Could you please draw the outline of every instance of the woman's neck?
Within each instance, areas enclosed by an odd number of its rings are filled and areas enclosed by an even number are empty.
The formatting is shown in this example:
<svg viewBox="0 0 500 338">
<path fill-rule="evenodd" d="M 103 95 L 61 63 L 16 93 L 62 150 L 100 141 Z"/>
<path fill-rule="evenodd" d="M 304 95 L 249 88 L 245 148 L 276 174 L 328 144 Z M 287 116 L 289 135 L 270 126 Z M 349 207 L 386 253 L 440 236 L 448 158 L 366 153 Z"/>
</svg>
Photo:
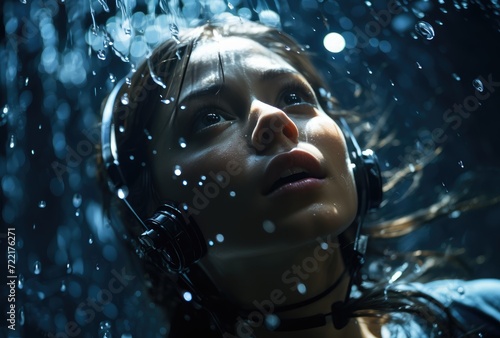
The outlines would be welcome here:
<svg viewBox="0 0 500 338">
<path fill-rule="evenodd" d="M 251 257 L 225 261 L 221 266 L 213 267 L 204 266 L 205 271 L 224 294 L 243 311 L 235 331 L 242 336 L 250 331 L 258 338 L 303 337 L 313 338 L 338 337 L 365 337 L 363 328 L 359 321 L 352 319 L 346 327 L 337 331 L 329 318 L 325 326 L 295 331 L 269 331 L 264 325 L 264 319 L 266 315 L 274 315 L 284 320 L 330 313 L 332 304 L 339 301 L 344 301 L 348 290 L 349 278 L 348 273 L 343 273 L 345 269 L 337 239 L 324 238 L 287 252 L 277 253 L 264 257 Z M 311 303 L 297 308 L 280 310 L 284 307 L 306 301 L 320 294 L 336 283 L 339 283 L 332 291 Z M 249 325 L 243 325 L 244 313 L 248 314 Z"/>
</svg>

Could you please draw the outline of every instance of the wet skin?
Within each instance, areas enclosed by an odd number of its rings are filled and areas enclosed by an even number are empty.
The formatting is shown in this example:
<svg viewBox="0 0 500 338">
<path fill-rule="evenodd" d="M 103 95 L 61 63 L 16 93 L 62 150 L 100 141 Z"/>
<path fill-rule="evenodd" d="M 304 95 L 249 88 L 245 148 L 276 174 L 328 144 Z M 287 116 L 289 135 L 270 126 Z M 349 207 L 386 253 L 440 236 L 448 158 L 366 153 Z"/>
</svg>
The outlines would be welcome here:
<svg viewBox="0 0 500 338">
<path fill-rule="evenodd" d="M 282 58 L 254 41 L 237 37 L 226 37 L 216 41 L 210 40 L 197 45 L 191 56 L 176 112 L 172 112 L 173 104 L 167 105 L 161 103 L 151 130 L 155 142 L 149 151 L 153 165 L 153 183 L 159 197 L 186 203 L 207 241 L 213 241 L 206 256 L 200 263 L 211 278 L 224 284 L 238 280 L 238 274 L 251 273 L 251 269 L 262 267 L 262 271 L 275 268 L 277 278 L 291 262 L 299 260 L 301 249 L 312 248 L 318 236 L 337 235 L 347 228 L 354 219 L 357 208 L 356 189 L 343 135 L 336 122 L 324 112 L 307 80 Z M 222 182 L 217 182 L 217 172 L 225 178 Z M 178 141 L 184 139 L 187 146 L 182 147 Z M 280 176 L 289 177 L 280 181 Z"/>
</svg>

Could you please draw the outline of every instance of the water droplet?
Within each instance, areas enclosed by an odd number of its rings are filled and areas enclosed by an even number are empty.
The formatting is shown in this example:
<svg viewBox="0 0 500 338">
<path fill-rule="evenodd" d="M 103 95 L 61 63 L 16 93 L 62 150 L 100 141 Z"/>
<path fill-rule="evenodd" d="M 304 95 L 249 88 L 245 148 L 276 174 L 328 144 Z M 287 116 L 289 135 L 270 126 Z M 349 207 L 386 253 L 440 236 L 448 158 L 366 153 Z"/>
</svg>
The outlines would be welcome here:
<svg viewBox="0 0 500 338">
<path fill-rule="evenodd" d="M 458 291 L 456 292 L 460 295 L 464 295 L 465 294 L 465 290 L 464 287 L 460 286 L 459 286 L 456 291 Z"/>
<path fill-rule="evenodd" d="M 116 81 L 116 76 L 114 74 L 110 73 L 109 76 L 110 81 L 113 83 Z"/>
<path fill-rule="evenodd" d="M 122 134 L 125 130 L 125 127 L 122 125 L 119 126 L 119 130 Z"/>
<path fill-rule="evenodd" d="M 147 137 L 148 140 L 152 140 L 153 137 L 152 137 L 147 129 L 144 129 L 144 132 Z"/>
<path fill-rule="evenodd" d="M 390 79 L 389 81 L 390 81 L 391 86 L 395 87 L 393 86 L 395 86 L 394 82 Z"/>
<path fill-rule="evenodd" d="M 25 86 L 28 86 L 29 82 L 29 77 L 26 77 L 25 82 Z"/>
<path fill-rule="evenodd" d="M 105 60 L 106 59 L 106 55 L 104 50 L 99 50 L 97 53 L 97 57 L 101 60 Z"/>
<path fill-rule="evenodd" d="M 419 62 L 416 62 L 416 64 L 418 68 L 418 69 L 422 69 L 422 67 Z"/>
<path fill-rule="evenodd" d="M 96 263 L 95 268 L 97 271 L 100 270 L 100 267 L 98 263 Z"/>
<path fill-rule="evenodd" d="M 10 149 L 14 148 L 15 144 L 15 136 L 13 135 L 11 135 L 9 144 L 9 148 L 12 148 Z"/>
<path fill-rule="evenodd" d="M 461 211 L 457 210 L 454 211 L 449 214 L 449 218 L 451 218 L 455 219 L 459 217 L 460 217 L 461 213 Z"/>
<path fill-rule="evenodd" d="M 77 208 L 81 206 L 82 202 L 82 198 L 81 194 L 77 193 L 76 192 L 73 196 L 72 202 L 74 207 Z"/>
<path fill-rule="evenodd" d="M 76 209 L 75 214 L 76 217 L 79 217 L 80 215 L 80 209 L 78 209 L 80 208 Z"/>
<path fill-rule="evenodd" d="M 462 168 L 464 168 L 464 166 L 463 161 L 458 161 L 459 166 Z"/>
<path fill-rule="evenodd" d="M 215 243 L 211 240 L 209 240 L 208 243 L 209 246 L 213 246 L 214 244 Z"/>
<path fill-rule="evenodd" d="M 66 272 L 67 274 L 71 274 L 73 272 L 72 268 L 72 265 L 69 261 L 66 265 Z"/>
<path fill-rule="evenodd" d="M 67 291 L 66 290 L 66 287 L 64 279 L 61 283 L 60 291 L 63 292 Z"/>
<path fill-rule="evenodd" d="M 184 186 L 187 186 L 188 182 L 185 180 L 183 180 L 182 183 Z"/>
<path fill-rule="evenodd" d="M 22 326 L 24 326 L 25 322 L 25 319 L 24 308 L 25 307 L 21 306 L 19 312 L 19 324 Z"/>
<path fill-rule="evenodd" d="M 192 294 L 189 292 L 187 291 L 183 293 L 183 296 L 184 300 L 188 302 L 192 300 Z"/>
<path fill-rule="evenodd" d="M 432 25 L 425 21 L 419 21 L 415 26 L 415 28 L 416 32 L 426 39 L 428 40 L 432 40 L 434 38 L 435 34 L 434 30 L 432 26 Z"/>
<path fill-rule="evenodd" d="M 89 244 L 93 244 L 93 240 L 94 242 L 93 237 L 91 233 L 89 236 L 88 242 Z"/>
<path fill-rule="evenodd" d="M 17 282 L 18 286 L 18 289 L 23 289 L 24 287 L 24 280 L 25 282 L 24 276 L 23 274 L 19 274 L 18 283 Z"/>
<path fill-rule="evenodd" d="M 455 73 L 452 73 L 452 77 L 457 81 L 460 81 L 461 79 L 459 75 Z"/>
<path fill-rule="evenodd" d="M 185 140 L 182 136 L 180 139 L 179 137 L 179 144 L 181 148 L 186 148 L 187 145 Z"/>
<path fill-rule="evenodd" d="M 41 200 L 38 205 L 39 208 L 45 208 L 46 206 L 46 201 L 42 200 Z"/>
<path fill-rule="evenodd" d="M 23 4 L 26 4 L 27 2 L 27 0 L 21 0 L 19 1 Z"/>
<path fill-rule="evenodd" d="M 472 84 L 474 88 L 480 92 L 483 92 L 484 88 L 482 81 L 478 78 L 477 78 L 473 80 Z"/>
<path fill-rule="evenodd" d="M 220 243 L 222 243 L 224 240 L 224 236 L 221 234 L 217 234 L 216 236 L 216 240 Z"/>
<path fill-rule="evenodd" d="M 129 98 L 128 93 L 124 93 L 121 98 L 121 103 L 124 105 L 128 105 L 129 103 Z"/>
<path fill-rule="evenodd" d="M 117 195 L 120 199 L 124 199 L 127 198 L 129 191 L 127 186 L 123 186 L 117 190 Z"/>
<path fill-rule="evenodd" d="M 264 231 L 269 232 L 267 233 L 272 233 L 274 232 L 276 227 L 275 226 L 273 222 L 269 220 L 265 220 L 263 223 L 263 227 Z"/>
<path fill-rule="evenodd" d="M 174 168 L 174 173 L 176 176 L 180 176 L 182 172 L 181 167 L 178 165 L 177 164 Z"/>
<path fill-rule="evenodd" d="M 34 264 L 34 268 L 33 270 L 34 274 L 39 275 L 41 273 L 42 265 L 41 267 L 41 262 L 37 261 L 36 260 Z"/>
<path fill-rule="evenodd" d="M 301 294 L 305 294 L 307 292 L 307 288 L 306 287 L 303 283 L 299 283 L 297 286 L 297 291 Z"/>
<path fill-rule="evenodd" d="M 235 191 L 230 191 L 229 193 L 230 197 L 235 197 L 236 195 Z"/>
<path fill-rule="evenodd" d="M 8 116 L 9 108 L 7 104 L 3 107 L 1 114 L 0 112 L 0 126 L 1 126 L 5 125 L 8 121 Z"/>
</svg>

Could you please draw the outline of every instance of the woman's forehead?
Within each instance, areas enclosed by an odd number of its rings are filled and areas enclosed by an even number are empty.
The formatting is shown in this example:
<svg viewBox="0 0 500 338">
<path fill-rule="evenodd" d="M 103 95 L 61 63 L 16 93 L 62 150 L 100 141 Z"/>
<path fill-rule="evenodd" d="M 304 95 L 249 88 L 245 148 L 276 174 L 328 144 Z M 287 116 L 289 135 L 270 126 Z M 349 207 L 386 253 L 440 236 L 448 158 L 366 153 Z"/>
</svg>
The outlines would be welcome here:
<svg viewBox="0 0 500 338">
<path fill-rule="evenodd" d="M 222 82 L 224 76 L 244 76 L 250 73 L 263 74 L 267 72 L 271 69 L 281 69 L 290 72 L 295 72 L 295 70 L 287 61 L 277 54 L 257 42 L 250 39 L 239 37 L 221 37 L 217 39 L 206 40 L 197 44 L 192 53 L 190 59 L 186 74 L 186 79 L 193 79 L 201 86 L 209 85 L 215 82 Z"/>
</svg>

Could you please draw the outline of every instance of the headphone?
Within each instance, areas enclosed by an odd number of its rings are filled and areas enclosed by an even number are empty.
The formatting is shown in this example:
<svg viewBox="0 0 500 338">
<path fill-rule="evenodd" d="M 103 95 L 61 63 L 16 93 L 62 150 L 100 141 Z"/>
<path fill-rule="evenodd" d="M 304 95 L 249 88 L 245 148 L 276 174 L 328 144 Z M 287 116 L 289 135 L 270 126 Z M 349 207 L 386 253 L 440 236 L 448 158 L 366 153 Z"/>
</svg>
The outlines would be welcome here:
<svg viewBox="0 0 500 338">
<path fill-rule="evenodd" d="M 207 254 L 207 245 L 200 229 L 192 217 L 187 213 L 187 209 L 182 207 L 174 201 L 169 201 L 163 204 L 148 218 L 144 220 L 139 216 L 127 199 L 128 193 L 127 184 L 120 166 L 117 143 L 115 133 L 114 113 L 117 97 L 126 80 L 126 76 L 116 84 L 107 99 L 102 113 L 101 136 L 101 155 L 106 172 L 109 189 L 123 201 L 141 225 L 143 232 L 138 238 L 141 252 L 163 272 L 178 274 L 187 284 L 192 291 L 196 290 L 193 284 L 186 275 L 191 266 Z M 370 209 L 377 208 L 382 200 L 382 181 L 380 169 L 376 155 L 370 150 L 362 150 L 344 118 L 338 116 L 337 121 L 344 134 L 350 159 L 352 164 L 358 197 L 358 209 L 355 221 L 339 238 L 342 249 L 342 254 L 351 278 L 346 298 L 348 299 L 353 282 L 362 264 L 366 243 L 364 236 L 360 236 L 360 229 L 364 216 Z M 209 310 L 216 323 L 220 327 L 216 316 Z M 302 328 L 311 327 L 311 323 L 307 323 Z M 198 294 L 194 294 L 197 300 L 201 300 Z"/>
</svg>

